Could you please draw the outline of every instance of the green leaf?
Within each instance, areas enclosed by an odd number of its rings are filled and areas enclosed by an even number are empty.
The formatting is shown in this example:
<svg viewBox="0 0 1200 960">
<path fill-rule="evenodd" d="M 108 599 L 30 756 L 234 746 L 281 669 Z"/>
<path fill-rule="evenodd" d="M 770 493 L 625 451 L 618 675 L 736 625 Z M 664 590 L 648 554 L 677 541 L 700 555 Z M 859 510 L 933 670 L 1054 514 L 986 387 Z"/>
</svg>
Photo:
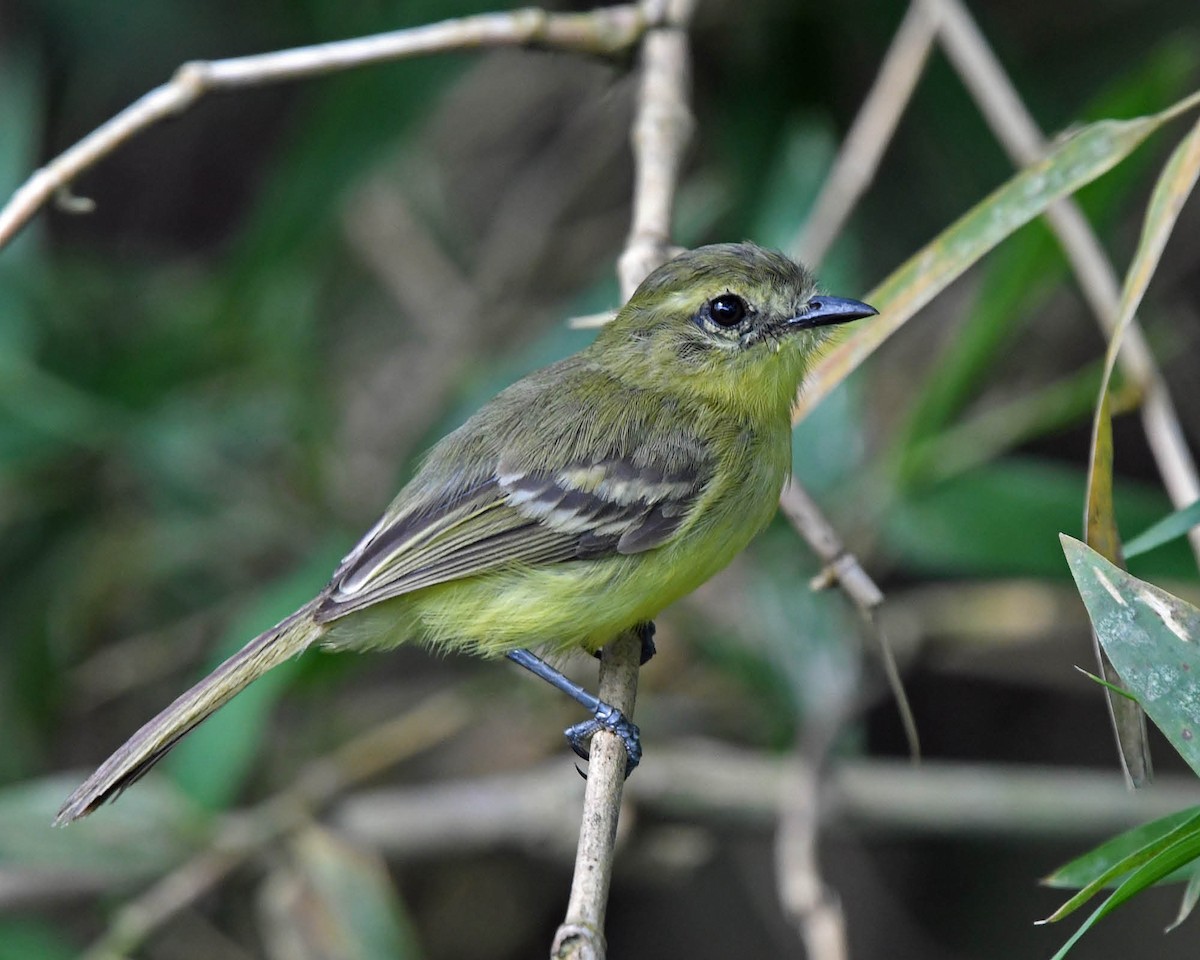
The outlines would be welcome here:
<svg viewBox="0 0 1200 960">
<path fill-rule="evenodd" d="M 1200 524 L 1200 499 L 1167 516 L 1132 539 L 1125 545 L 1124 554 L 1128 558 L 1143 554 L 1185 535 L 1194 527 Z"/>
<path fill-rule="evenodd" d="M 922 248 L 864 298 L 880 310 L 881 316 L 861 325 L 830 350 L 810 372 L 794 413 L 794 420 L 800 420 L 914 314 L 992 248 L 1054 203 L 1110 170 L 1162 125 L 1200 102 L 1200 94 L 1194 94 L 1161 113 L 1125 121 L 1109 120 L 1087 125 L 1051 150 L 1042 160 L 1021 171 Z"/>
<path fill-rule="evenodd" d="M 987 259 L 985 271 L 959 331 L 936 359 L 936 374 L 921 384 L 906 426 L 896 431 L 892 446 L 901 459 L 901 474 L 920 473 L 922 465 L 909 459 L 955 418 L 992 378 L 998 352 L 1021 335 L 1069 271 L 1057 239 L 1044 221 L 1036 219 L 1011 237 Z M 1131 66 L 1128 74 L 1117 78 L 1081 111 L 1085 118 L 1139 115 L 1183 94 L 1192 79 L 1197 61 L 1196 44 L 1182 38 L 1165 45 L 1150 57 Z M 1127 197 L 1141 191 L 1147 169 L 1156 160 L 1150 152 L 1132 154 L 1105 177 L 1090 184 L 1074 198 L 1101 236 L 1116 223 Z M 1086 402 L 1089 412 L 1093 407 L 1099 375 L 1098 367 Z M 973 424 L 959 423 L 965 441 Z M 1004 410 L 996 410 L 996 421 L 999 426 Z"/>
<path fill-rule="evenodd" d="M 940 432 L 924 431 L 925 439 L 915 439 L 902 451 L 897 448 L 901 484 L 910 489 L 941 480 L 983 464 L 1041 436 L 1068 428 L 1091 414 L 1101 374 L 1101 364 L 1097 362 L 1058 381 L 1009 399 L 989 405 L 978 413 L 964 417 Z M 937 378 L 941 376 L 940 364 Z"/>
<path fill-rule="evenodd" d="M 1062 558 L 1053 538 L 1060 530 L 1078 530 L 1085 479 L 1079 468 L 1052 461 L 1010 456 L 906 494 L 902 499 L 887 504 L 880 519 L 887 550 L 914 570 L 944 575 L 1062 576 Z M 1123 523 L 1136 527 L 1169 509 L 1164 494 L 1148 486 L 1126 481 L 1116 488 L 1117 514 Z M 1190 553 L 1181 542 L 1144 559 L 1144 573 L 1153 576 L 1185 576 L 1196 569 Z"/>
<path fill-rule="evenodd" d="M 1131 700 L 1136 702 L 1136 697 L 1117 684 L 1111 683 L 1092 673 L 1076 665 L 1075 669 L 1091 680 L 1106 689 L 1117 695 Z"/>
<path fill-rule="evenodd" d="M 77 952 L 71 944 L 63 939 L 58 930 L 48 922 L 40 922 L 25 920 L 0 920 L 0 960 L 69 960 L 77 956 Z"/>
<path fill-rule="evenodd" d="M 1153 861 L 1166 851 L 1174 848 L 1189 838 L 1200 834 L 1200 814 L 1194 814 L 1177 826 L 1116 861 L 1095 876 L 1042 923 L 1057 922 L 1073 912 L 1107 886 L 1128 876 L 1145 865 Z"/>
<path fill-rule="evenodd" d="M 1200 816 L 1200 806 L 1195 806 L 1168 815 L 1153 821 L 1137 826 L 1110 839 L 1054 871 L 1041 881 L 1044 885 L 1054 888 L 1078 889 L 1087 886 L 1116 865 L 1141 850 L 1168 835 L 1182 824 Z"/>
<path fill-rule="evenodd" d="M 299 960 L 336 957 L 340 960 L 413 960 L 421 956 L 412 927 L 388 875 L 384 862 L 373 852 L 354 847 L 331 832 L 313 826 L 300 833 L 290 845 L 291 859 L 269 877 L 262 896 L 263 935 L 271 956 Z"/>
<path fill-rule="evenodd" d="M 1128 689 L 1192 769 L 1200 773 L 1200 610 L 1180 599 L 1127 573 L 1078 540 L 1061 534 L 1064 551 L 1100 643 Z"/>
<path fill-rule="evenodd" d="M 1194 829 L 1133 871 L 1091 915 L 1055 955 L 1053 960 L 1061 960 L 1086 932 L 1098 921 L 1134 896 L 1200 857 L 1200 830 Z"/>
<path fill-rule="evenodd" d="M 1123 335 L 1131 323 L 1182 209 L 1200 174 L 1200 120 L 1172 153 L 1157 181 L 1147 210 L 1139 244 L 1126 275 L 1114 331 L 1110 341 L 1093 424 L 1085 515 L 1087 543 L 1115 564 L 1122 564 L 1121 544 L 1113 506 L 1113 449 L 1109 387 Z M 1124 769 L 1135 787 L 1149 781 L 1152 770 L 1144 715 L 1136 704 L 1109 693 L 1108 703 Z M 1101 671 L 1110 684 L 1121 681 L 1103 645 L 1098 642 L 1096 652 Z"/>
</svg>

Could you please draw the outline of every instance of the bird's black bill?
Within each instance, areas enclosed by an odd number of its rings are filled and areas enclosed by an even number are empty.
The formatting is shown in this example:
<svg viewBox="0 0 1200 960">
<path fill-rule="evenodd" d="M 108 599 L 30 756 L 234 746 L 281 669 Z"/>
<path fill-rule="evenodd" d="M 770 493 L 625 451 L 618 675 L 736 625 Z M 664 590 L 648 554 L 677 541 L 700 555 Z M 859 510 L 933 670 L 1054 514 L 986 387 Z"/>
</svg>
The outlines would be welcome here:
<svg viewBox="0 0 1200 960">
<path fill-rule="evenodd" d="M 866 303 L 852 299 L 828 296 L 818 296 L 809 300 L 803 312 L 787 322 L 788 329 L 805 329 L 842 323 L 875 315 L 879 312 Z"/>
</svg>

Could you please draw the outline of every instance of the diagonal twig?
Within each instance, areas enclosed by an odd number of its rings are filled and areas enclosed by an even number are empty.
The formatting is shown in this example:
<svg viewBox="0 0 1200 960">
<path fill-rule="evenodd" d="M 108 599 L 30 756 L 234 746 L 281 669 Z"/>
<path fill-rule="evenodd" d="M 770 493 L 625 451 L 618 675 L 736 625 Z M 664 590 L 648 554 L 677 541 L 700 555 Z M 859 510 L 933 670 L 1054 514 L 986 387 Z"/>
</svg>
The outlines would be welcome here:
<svg viewBox="0 0 1200 960">
<path fill-rule="evenodd" d="M 885 55 L 879 71 L 842 144 L 828 176 L 801 231 L 791 245 L 791 253 L 812 268 L 817 267 L 866 189 L 872 181 L 901 116 L 908 105 L 937 35 L 937 12 L 914 0 L 910 5 Z"/>
<path fill-rule="evenodd" d="M 646 4 L 625 4 L 575 14 L 551 13 L 535 8 L 465 17 L 386 33 L 249 56 L 184 63 L 169 81 L 149 92 L 34 173 L 0 210 L 0 248 L 6 245 L 40 208 L 54 197 L 71 212 L 87 212 L 93 204 L 70 194 L 71 183 L 82 173 L 132 137 L 164 119 L 183 113 L 207 93 L 295 80 L 413 56 L 452 50 L 514 46 L 536 46 L 609 56 L 633 47 L 649 26 Z"/>
<path fill-rule="evenodd" d="M 815 268 L 825 254 L 873 178 L 902 113 L 908 105 L 936 36 L 936 19 L 916 2 L 911 4 L 892 41 L 877 76 L 844 141 L 806 223 L 791 246 L 797 257 Z M 816 853 L 821 802 L 816 776 L 842 717 L 824 718 L 822 735 L 809 739 L 809 750 L 797 749 L 790 761 L 779 796 L 779 825 L 775 842 L 776 875 L 781 903 L 794 922 L 812 960 L 843 960 L 849 955 L 845 923 L 837 896 L 822 879 Z M 813 588 L 838 585 L 856 607 L 878 651 L 890 689 L 895 697 L 913 758 L 920 757 L 919 736 L 890 645 L 875 614 L 884 596 L 804 488 L 791 476 L 781 494 L 781 511 L 825 565 Z"/>
</svg>

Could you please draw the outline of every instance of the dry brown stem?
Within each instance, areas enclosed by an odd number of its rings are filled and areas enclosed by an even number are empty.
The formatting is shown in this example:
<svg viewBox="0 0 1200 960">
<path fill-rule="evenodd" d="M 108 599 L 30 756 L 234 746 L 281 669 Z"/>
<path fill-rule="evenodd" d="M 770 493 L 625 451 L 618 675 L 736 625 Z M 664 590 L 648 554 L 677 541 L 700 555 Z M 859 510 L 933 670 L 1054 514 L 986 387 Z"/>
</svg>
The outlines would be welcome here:
<svg viewBox="0 0 1200 960">
<path fill-rule="evenodd" d="M 54 196 L 68 212 L 88 212 L 94 204 L 69 192 L 76 178 L 126 141 L 164 119 L 186 111 L 208 93 L 301 79 L 419 55 L 455 50 L 515 46 L 539 46 L 607 56 L 633 47 L 648 26 L 647 5 L 627 4 L 577 14 L 551 13 L 535 8 L 467 17 L 381 34 L 256 55 L 183 64 L 166 84 L 156 87 L 33 174 L 0 210 L 0 249 Z"/>
<path fill-rule="evenodd" d="M 909 7 L 894 37 L 867 97 L 856 115 L 802 230 L 790 247 L 796 257 L 814 269 L 818 266 L 859 200 L 874 178 L 880 162 L 921 75 L 937 34 L 936 14 L 915 1 Z"/>
</svg>

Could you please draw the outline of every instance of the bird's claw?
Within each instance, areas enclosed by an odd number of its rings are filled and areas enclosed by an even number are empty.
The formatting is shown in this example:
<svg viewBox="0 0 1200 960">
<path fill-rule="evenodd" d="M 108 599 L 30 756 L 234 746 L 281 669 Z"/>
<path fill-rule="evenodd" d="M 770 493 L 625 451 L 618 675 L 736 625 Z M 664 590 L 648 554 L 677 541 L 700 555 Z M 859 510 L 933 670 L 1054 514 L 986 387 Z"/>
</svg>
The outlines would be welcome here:
<svg viewBox="0 0 1200 960">
<path fill-rule="evenodd" d="M 585 760 L 589 759 L 588 742 L 597 731 L 602 729 L 610 731 L 620 737 L 625 748 L 627 759 L 625 774 L 627 778 L 639 764 L 642 754 L 639 728 L 618 709 L 603 703 L 594 717 L 567 728 L 564 733 L 573 751 L 581 758 Z"/>
</svg>

